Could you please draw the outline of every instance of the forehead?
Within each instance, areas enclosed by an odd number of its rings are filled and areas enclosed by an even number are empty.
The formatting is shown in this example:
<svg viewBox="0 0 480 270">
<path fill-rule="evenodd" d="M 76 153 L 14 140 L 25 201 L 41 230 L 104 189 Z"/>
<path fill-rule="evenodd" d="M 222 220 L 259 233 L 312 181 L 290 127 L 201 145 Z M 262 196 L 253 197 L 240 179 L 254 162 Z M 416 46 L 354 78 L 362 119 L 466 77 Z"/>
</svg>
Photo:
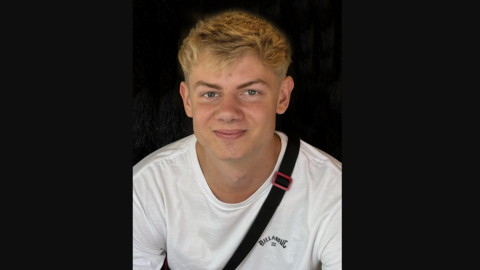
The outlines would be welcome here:
<svg viewBox="0 0 480 270">
<path fill-rule="evenodd" d="M 262 64 L 258 57 L 254 54 L 248 54 L 224 66 L 219 64 L 217 59 L 213 59 L 209 58 L 209 55 L 204 54 L 200 54 L 197 63 L 193 68 L 188 80 L 190 85 L 194 85 L 199 80 L 205 81 L 206 80 L 212 83 L 236 83 L 240 84 L 248 80 L 255 80 L 259 79 L 265 81 L 271 87 L 275 87 L 275 83 L 277 80 L 275 73 L 271 69 L 264 66 Z"/>
</svg>

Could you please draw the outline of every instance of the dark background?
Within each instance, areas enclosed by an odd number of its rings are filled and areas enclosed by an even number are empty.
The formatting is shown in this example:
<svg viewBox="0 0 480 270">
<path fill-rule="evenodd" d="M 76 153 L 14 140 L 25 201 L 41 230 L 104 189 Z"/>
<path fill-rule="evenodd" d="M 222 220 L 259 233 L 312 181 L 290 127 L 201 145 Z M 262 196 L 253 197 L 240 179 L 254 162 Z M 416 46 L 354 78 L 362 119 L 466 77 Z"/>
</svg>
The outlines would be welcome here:
<svg viewBox="0 0 480 270">
<path fill-rule="evenodd" d="M 289 108 L 285 114 L 277 116 L 276 130 L 298 133 L 303 140 L 342 161 L 341 64 L 341 1 L 309 0 L 293 2 L 289 1 L 214 1 L 210 0 L 190 1 L 169 1 L 135 0 L 133 4 L 133 165 L 152 152 L 163 146 L 193 133 L 192 122 L 185 114 L 179 91 L 179 84 L 184 79 L 177 56 L 178 50 L 183 40 L 198 20 L 206 15 L 229 8 L 239 8 L 256 13 L 270 21 L 285 33 L 292 47 L 292 62 L 286 74 L 293 77 L 295 84 Z"/>
</svg>

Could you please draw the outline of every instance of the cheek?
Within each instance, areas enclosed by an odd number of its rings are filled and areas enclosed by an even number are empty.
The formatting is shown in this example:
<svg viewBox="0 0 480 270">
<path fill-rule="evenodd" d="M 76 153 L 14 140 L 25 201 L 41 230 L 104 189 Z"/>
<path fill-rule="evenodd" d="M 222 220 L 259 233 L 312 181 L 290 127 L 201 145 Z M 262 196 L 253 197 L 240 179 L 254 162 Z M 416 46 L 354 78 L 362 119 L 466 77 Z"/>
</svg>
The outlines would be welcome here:
<svg viewBox="0 0 480 270">
<path fill-rule="evenodd" d="M 250 119 L 254 119 L 256 123 L 263 123 L 268 124 L 273 118 L 273 122 L 274 121 L 276 114 L 275 110 L 276 109 L 271 106 L 267 105 L 264 105 L 260 106 L 251 106 L 251 107 L 244 110 L 249 116 Z"/>
<path fill-rule="evenodd" d="M 212 118 L 214 118 L 215 112 L 215 111 L 214 107 L 203 104 L 198 103 L 194 105 L 193 110 L 193 116 L 194 122 L 203 123 L 207 122 Z"/>
</svg>

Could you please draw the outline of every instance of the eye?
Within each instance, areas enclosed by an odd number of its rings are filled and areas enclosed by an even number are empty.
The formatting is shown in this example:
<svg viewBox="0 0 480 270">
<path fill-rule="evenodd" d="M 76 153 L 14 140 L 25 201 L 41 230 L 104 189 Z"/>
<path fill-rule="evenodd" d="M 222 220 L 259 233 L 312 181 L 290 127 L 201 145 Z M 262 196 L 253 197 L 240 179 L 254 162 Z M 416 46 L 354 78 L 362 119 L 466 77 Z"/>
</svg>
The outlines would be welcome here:
<svg viewBox="0 0 480 270">
<path fill-rule="evenodd" d="M 202 95 L 209 98 L 212 98 L 216 96 L 216 93 L 214 92 L 208 92 Z"/>
<path fill-rule="evenodd" d="M 254 95 L 258 94 L 258 91 L 254 90 L 247 90 L 247 94 L 250 95 Z"/>
</svg>

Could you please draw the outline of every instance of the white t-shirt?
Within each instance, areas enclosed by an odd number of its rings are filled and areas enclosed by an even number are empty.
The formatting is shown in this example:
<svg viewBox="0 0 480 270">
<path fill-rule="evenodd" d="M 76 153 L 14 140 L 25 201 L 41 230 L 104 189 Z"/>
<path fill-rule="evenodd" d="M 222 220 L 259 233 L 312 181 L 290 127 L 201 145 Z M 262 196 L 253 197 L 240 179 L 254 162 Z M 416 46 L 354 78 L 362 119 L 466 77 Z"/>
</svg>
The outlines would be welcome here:
<svg viewBox="0 0 480 270">
<path fill-rule="evenodd" d="M 272 187 L 273 176 L 278 170 L 285 151 L 288 139 L 283 133 L 276 131 L 282 141 L 282 148 L 274 170 L 267 180 L 253 195 L 243 202 L 234 204 L 224 203 L 218 200 L 211 191 L 202 173 L 195 150 L 196 137 L 192 135 L 168 145 L 152 153 L 133 167 L 133 269 L 152 270 L 161 268 L 167 251 L 169 266 L 172 270 L 207 270 L 222 269 L 245 236 Z M 341 270 L 341 217 L 342 164 L 324 152 L 306 143 L 301 141 L 299 154 L 292 176 L 293 181 L 290 189 L 286 193 L 260 239 L 237 269 L 316 269 Z"/>
</svg>

